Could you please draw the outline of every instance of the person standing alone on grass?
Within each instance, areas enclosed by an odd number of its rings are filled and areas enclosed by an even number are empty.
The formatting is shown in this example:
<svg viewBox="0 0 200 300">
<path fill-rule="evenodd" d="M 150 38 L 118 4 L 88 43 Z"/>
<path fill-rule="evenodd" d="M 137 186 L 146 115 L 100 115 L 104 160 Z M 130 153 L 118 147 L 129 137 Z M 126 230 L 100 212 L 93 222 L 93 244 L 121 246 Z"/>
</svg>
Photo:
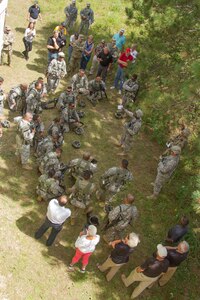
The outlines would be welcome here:
<svg viewBox="0 0 200 300">
<path fill-rule="evenodd" d="M 35 3 L 31 6 L 30 7 L 28 11 L 27 20 L 30 22 L 36 23 L 39 17 L 40 21 L 42 20 L 42 19 L 40 11 L 40 8 L 38 4 L 38 1 L 37 0 L 33 2 Z"/>
<path fill-rule="evenodd" d="M 24 37 L 23 40 L 25 48 L 26 49 L 22 52 L 26 60 L 30 59 L 28 54 L 31 50 L 32 52 L 32 47 L 33 39 L 35 38 L 36 34 L 35 26 L 33 22 L 30 22 L 26 30 L 25 31 Z"/>
<path fill-rule="evenodd" d="M 3 66 L 4 62 L 4 56 L 7 56 L 7 60 L 8 66 L 11 66 L 12 54 L 12 47 L 14 40 L 14 35 L 9 26 L 6 26 L 4 31 L 3 40 L 3 45 L 1 57 L 1 63 Z"/>
</svg>

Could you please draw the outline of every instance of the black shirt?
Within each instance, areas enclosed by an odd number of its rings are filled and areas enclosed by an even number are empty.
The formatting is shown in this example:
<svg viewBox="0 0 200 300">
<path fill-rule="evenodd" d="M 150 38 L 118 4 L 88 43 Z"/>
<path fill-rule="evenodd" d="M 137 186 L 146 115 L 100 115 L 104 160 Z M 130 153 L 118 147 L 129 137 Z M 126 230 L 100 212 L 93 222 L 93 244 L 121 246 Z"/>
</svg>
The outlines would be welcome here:
<svg viewBox="0 0 200 300">
<path fill-rule="evenodd" d="M 180 253 L 175 250 L 171 249 L 172 250 L 168 250 L 168 254 L 166 258 L 168 259 L 169 263 L 169 267 L 176 267 L 180 265 L 181 263 L 182 262 L 187 258 L 188 254 L 188 252 L 184 253 Z"/>
<path fill-rule="evenodd" d="M 116 244 L 115 248 L 112 251 L 110 256 L 113 262 L 117 264 L 127 263 L 129 260 L 129 256 L 134 250 L 135 249 L 128 246 L 128 245 L 122 242 L 121 242 L 117 244 Z"/>
<path fill-rule="evenodd" d="M 175 225 L 175 226 L 171 228 L 168 232 L 168 238 L 173 240 L 174 244 L 175 243 L 181 240 L 181 239 L 188 231 L 188 226 L 184 227 L 180 225 Z"/>
<path fill-rule="evenodd" d="M 113 59 L 111 54 L 110 53 L 106 54 L 104 52 L 103 50 L 98 56 L 98 58 L 100 58 L 103 60 L 101 61 L 100 62 L 101 65 L 106 67 L 110 65 L 109 64 L 113 62 Z"/>
<path fill-rule="evenodd" d="M 47 42 L 47 45 L 54 46 L 53 36 L 52 36 L 50 37 L 49 38 Z M 62 48 L 62 44 L 61 46 L 62 41 L 60 37 L 59 36 L 56 40 L 56 42 L 60 48 Z M 52 53 L 58 53 L 59 51 L 59 49 L 48 49 L 48 51 L 50 51 Z"/>
<path fill-rule="evenodd" d="M 166 273 L 167 270 L 169 266 L 169 261 L 165 258 L 164 260 L 160 261 L 153 257 L 149 257 L 140 267 L 143 269 L 146 269 L 142 272 L 145 276 L 149 277 L 154 278 L 158 276 L 162 273 Z"/>
<path fill-rule="evenodd" d="M 37 19 L 40 13 L 40 8 L 38 5 L 37 7 L 34 5 L 32 5 L 29 9 L 30 17 L 34 19 Z"/>
</svg>

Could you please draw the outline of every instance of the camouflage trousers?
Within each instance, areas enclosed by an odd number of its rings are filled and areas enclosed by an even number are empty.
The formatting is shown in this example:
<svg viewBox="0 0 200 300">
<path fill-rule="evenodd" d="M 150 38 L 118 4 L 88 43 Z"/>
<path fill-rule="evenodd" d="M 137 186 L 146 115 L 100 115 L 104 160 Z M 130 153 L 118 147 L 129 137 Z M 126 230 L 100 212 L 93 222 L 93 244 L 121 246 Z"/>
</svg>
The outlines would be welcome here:
<svg viewBox="0 0 200 300">
<path fill-rule="evenodd" d="M 88 35 L 88 31 L 90 26 L 89 21 L 85 22 L 83 21 L 82 20 L 79 28 L 79 32 L 78 30 L 79 34 L 85 32 L 86 35 Z"/>
<path fill-rule="evenodd" d="M 121 144 L 122 144 L 124 148 L 124 152 L 129 152 L 132 147 L 133 143 L 133 137 L 129 134 L 128 134 L 126 129 L 125 128 L 121 138 Z"/>
<path fill-rule="evenodd" d="M 55 197 L 55 195 L 51 194 L 50 194 L 46 191 L 42 190 L 38 187 L 37 186 L 36 191 L 37 195 L 39 196 L 46 201 L 47 201 Z"/>
<path fill-rule="evenodd" d="M 2 48 L 1 60 L 1 64 L 4 64 L 5 59 L 7 56 L 7 62 L 9 66 L 11 64 L 12 56 L 12 49 L 10 50 L 3 50 Z"/>
<path fill-rule="evenodd" d="M 133 103 L 135 100 L 135 95 L 131 93 L 125 92 L 124 93 L 124 94 L 122 98 L 122 104 L 123 106 L 127 106 L 129 103 Z"/>
<path fill-rule="evenodd" d="M 91 102 L 96 104 L 98 101 L 99 100 L 103 99 L 102 98 L 102 92 L 100 91 L 99 91 L 92 93 L 92 94 L 87 96 L 88 100 L 91 101 Z"/>
<path fill-rule="evenodd" d="M 27 164 L 30 157 L 30 144 L 26 145 L 23 142 L 19 136 L 18 134 L 16 137 L 16 142 L 17 146 L 15 154 L 20 157 L 22 165 L 25 164 Z"/>
<path fill-rule="evenodd" d="M 114 241 L 115 240 L 122 239 L 124 234 L 124 230 L 122 228 L 121 230 L 117 229 L 114 226 L 109 228 L 105 231 L 104 239 L 108 242 Z"/>
<path fill-rule="evenodd" d="M 74 72 L 80 69 L 80 63 L 81 57 L 74 57 L 72 52 L 72 55 L 70 59 L 68 70 L 68 73 L 72 73 L 70 74 L 76 73 Z"/>
<path fill-rule="evenodd" d="M 66 27 L 68 30 L 74 27 L 74 25 L 76 21 L 76 20 L 70 18 L 66 18 L 65 24 L 66 22 Z"/>
<path fill-rule="evenodd" d="M 161 174 L 159 171 L 156 178 L 156 179 L 154 183 L 154 192 L 153 190 L 154 195 L 158 195 L 160 192 L 164 184 L 169 180 L 169 176 L 167 175 Z"/>
<path fill-rule="evenodd" d="M 59 84 L 60 80 L 58 77 L 49 75 L 47 79 L 47 88 L 48 92 L 55 92 L 55 91 L 57 88 Z"/>
<path fill-rule="evenodd" d="M 111 203 L 113 198 L 117 193 L 119 191 L 119 187 L 118 189 L 115 185 L 111 185 L 105 189 L 101 188 L 100 187 L 98 191 L 99 199 L 105 201 L 105 203 Z"/>
</svg>

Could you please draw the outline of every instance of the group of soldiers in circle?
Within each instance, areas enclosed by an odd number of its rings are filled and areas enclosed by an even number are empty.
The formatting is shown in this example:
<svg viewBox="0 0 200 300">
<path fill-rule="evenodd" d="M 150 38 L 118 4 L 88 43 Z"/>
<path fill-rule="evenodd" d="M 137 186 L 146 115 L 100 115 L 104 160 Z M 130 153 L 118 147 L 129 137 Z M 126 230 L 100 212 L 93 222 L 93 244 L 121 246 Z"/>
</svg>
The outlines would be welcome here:
<svg viewBox="0 0 200 300">
<path fill-rule="evenodd" d="M 79 70 L 71 79 L 71 84 L 55 99 L 48 101 L 44 101 L 48 94 L 54 94 L 59 84 L 60 79 L 64 78 L 67 73 L 64 53 L 57 43 L 57 39 L 63 37 L 58 27 L 47 44 L 48 51 L 47 84 L 41 76 L 30 84 L 20 84 L 10 90 L 6 97 L 2 87 L 4 79 L 0 76 L 0 113 L 3 114 L 3 103 L 6 99 L 11 112 L 21 112 L 21 116 L 13 118 L 17 125 L 16 146 L 16 154 L 23 169 L 28 170 L 33 169 L 29 164 L 30 153 L 32 148 L 37 161 L 38 170 L 41 174 L 36 189 L 39 201 L 47 201 L 61 197 L 67 193 L 72 206 L 71 225 L 75 225 L 78 216 L 86 214 L 88 223 L 97 226 L 99 225 L 99 217 L 93 214 L 92 197 L 95 193 L 100 206 L 103 206 L 107 215 L 106 222 L 102 225 L 103 239 L 115 248 L 121 243 L 127 244 L 131 237 L 123 238 L 128 227 L 138 216 L 137 208 L 134 204 L 134 195 L 128 194 L 121 205 L 113 207 L 115 197 L 127 183 L 133 181 L 133 176 L 128 167 L 128 159 L 122 159 L 121 164 L 110 168 L 100 177 L 98 187 L 93 181 L 98 163 L 87 151 L 81 158 L 76 158 L 66 163 L 61 162 L 62 148 L 65 137 L 70 130 L 77 134 L 84 134 L 83 122 L 81 122 L 84 112 L 76 108 L 85 106 L 84 98 L 89 100 L 94 106 L 105 97 L 107 97 L 105 80 L 110 63 L 116 61 L 123 66 L 122 54 L 129 57 L 130 53 L 127 49 L 118 56 L 114 42 L 112 58 L 106 67 L 100 64 L 108 54 L 110 49 L 103 40 L 96 48 L 90 72 L 92 76 L 97 63 L 99 64 L 97 76 L 89 82 L 84 68 Z M 135 102 L 139 87 L 136 74 L 133 74 L 130 79 L 124 81 L 122 87 L 122 101 L 114 115 L 117 119 L 127 118 L 120 141 L 117 146 L 122 147 L 124 156 L 130 155 L 133 144 L 142 125 L 143 112 L 140 108 L 133 112 L 128 109 L 128 104 Z M 153 194 L 148 198 L 157 198 L 163 186 L 170 178 L 178 165 L 182 149 L 186 146 L 190 131 L 184 126 L 178 135 L 172 138 L 167 144 L 167 149 L 159 159 L 156 179 L 153 184 Z M 136 298 L 143 290 L 167 271 L 170 265 L 165 262 L 162 272 L 154 276 L 144 275 L 154 279 L 142 282 L 142 278 L 137 278 L 144 270 L 148 269 L 149 265 L 142 266 L 127 278 L 123 274 L 122 279 L 126 287 L 134 281 L 141 281 L 139 287 L 135 289 L 131 299 Z M 83 36 L 77 34 L 69 45 L 71 53 L 68 74 L 74 71 L 80 62 L 83 52 Z M 94 21 L 94 14 L 88 3 L 86 8 L 81 11 L 81 22 L 79 33 L 85 30 L 87 35 L 90 26 Z M 72 0 L 72 4 L 65 8 L 66 20 L 65 26 L 69 29 L 73 28 L 78 13 L 75 0 Z M 41 117 L 42 110 L 55 107 L 58 109 L 60 115 L 52 122 L 45 132 L 45 127 Z M 122 264 L 108 260 L 106 264 L 97 267 L 103 272 L 111 267 L 107 280 L 111 280 Z M 163 261 L 168 254 L 165 249 L 171 249 L 158 244 L 156 257 L 157 261 Z M 172 250 L 182 253 L 188 253 L 189 245 L 184 241 L 180 247 Z M 64 182 L 65 173 L 73 179 L 74 183 L 72 187 L 66 189 Z M 9 123 L 2 120 L 0 129 L 2 135 L 2 127 L 8 127 Z M 80 143 L 76 141 L 71 145 L 75 148 L 80 148 Z M 131 238 L 137 240 L 134 245 L 131 250 L 139 243 L 138 235 Z M 184 234 L 180 235 L 175 242 L 180 241 Z M 49 245 L 53 243 L 59 230 Z M 103 81 L 100 74 L 104 76 Z M 184 227 L 188 225 L 186 221 Z"/>
</svg>

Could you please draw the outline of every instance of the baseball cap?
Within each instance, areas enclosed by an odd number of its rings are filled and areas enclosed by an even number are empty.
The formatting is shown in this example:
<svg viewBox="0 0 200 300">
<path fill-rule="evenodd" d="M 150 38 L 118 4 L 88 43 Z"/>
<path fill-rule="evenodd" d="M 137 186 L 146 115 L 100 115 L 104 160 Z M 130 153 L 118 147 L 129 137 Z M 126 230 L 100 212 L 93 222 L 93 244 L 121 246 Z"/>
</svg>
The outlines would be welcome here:
<svg viewBox="0 0 200 300">
<path fill-rule="evenodd" d="M 119 29 L 121 30 L 119 31 L 124 33 L 125 31 L 125 29 L 121 28 L 123 29 Z"/>
<path fill-rule="evenodd" d="M 157 247 L 157 254 L 161 257 L 165 258 L 167 255 L 167 250 L 162 244 L 158 244 Z"/>
<path fill-rule="evenodd" d="M 60 52 L 59 51 L 58 56 L 64 58 L 65 56 L 66 55 L 62 52 Z"/>
</svg>

